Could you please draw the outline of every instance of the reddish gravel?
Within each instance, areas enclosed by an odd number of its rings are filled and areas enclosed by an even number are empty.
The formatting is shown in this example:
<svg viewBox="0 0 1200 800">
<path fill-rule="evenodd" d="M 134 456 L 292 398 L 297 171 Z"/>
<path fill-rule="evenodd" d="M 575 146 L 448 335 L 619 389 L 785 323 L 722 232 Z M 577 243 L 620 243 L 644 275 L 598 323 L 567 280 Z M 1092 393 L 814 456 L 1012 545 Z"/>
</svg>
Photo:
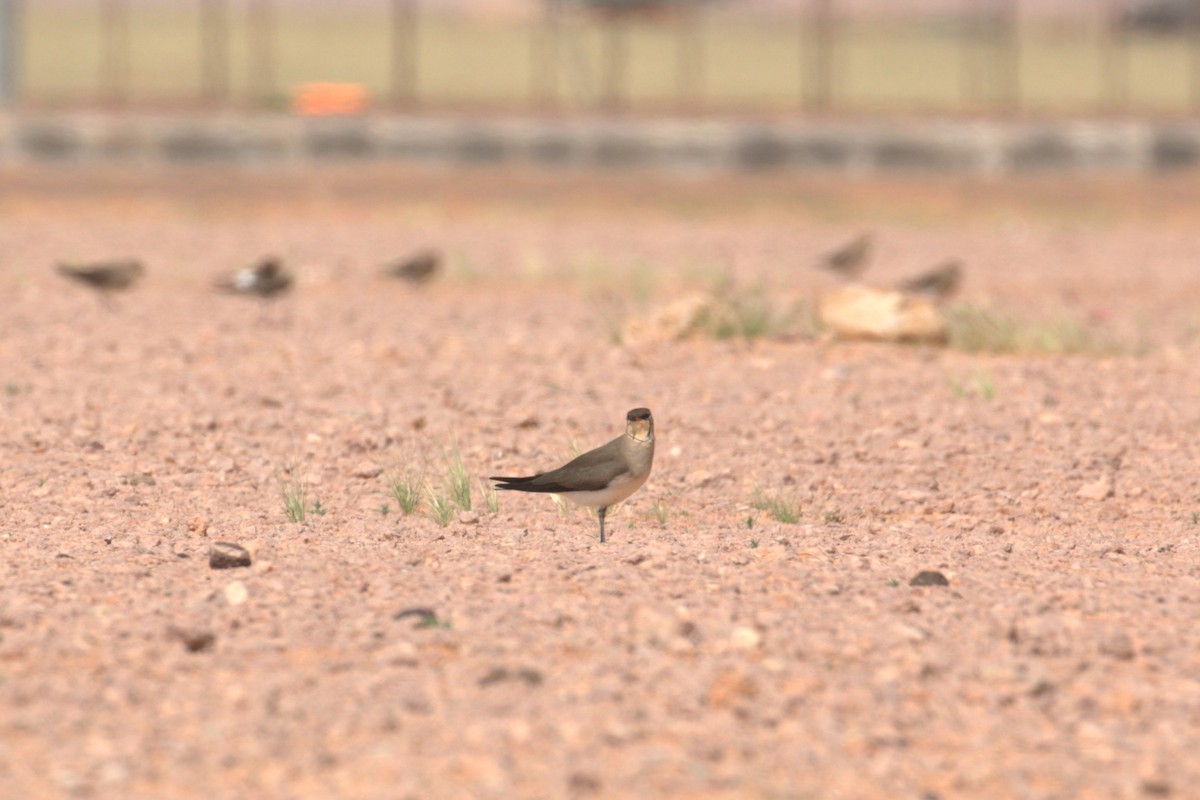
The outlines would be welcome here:
<svg viewBox="0 0 1200 800">
<path fill-rule="evenodd" d="M 1200 784 L 1200 531 L 1199 202 L 1176 183 L 877 184 L 765 179 L 592 179 L 500 174 L 155 175 L 11 174 L 0 185 L 0 367 L 0 797 L 627 797 L 1080 798 L 1189 797 Z M 613 342 L 619 320 L 731 271 L 736 285 L 765 284 L 776 297 L 806 296 L 829 284 L 807 261 L 864 226 L 878 231 L 880 281 L 887 284 L 948 254 L 968 259 L 964 300 L 1089 321 L 1126 346 L 1126 356 L 1005 356 L 791 338 L 749 343 L 694 340 L 632 349 Z M 473 478 L 545 468 L 612 437 L 634 405 L 653 408 L 660 441 L 650 482 L 610 519 L 611 541 L 601 546 L 585 513 L 561 514 L 547 497 L 506 495 L 441 527 L 424 514 L 400 515 L 387 478 L 413 467 L 439 479 L 454 448 Z M 109 310 L 49 270 L 56 258 L 143 257 L 149 276 Z M 296 293 L 272 306 L 210 292 L 212 278 L 272 251 L 297 268 Z M 375 269 L 390 256 L 433 243 L 450 254 L 450 276 L 422 290 L 380 280 Z M 289 523 L 279 491 L 289 469 L 326 513 Z M 749 506 L 756 488 L 798 501 L 802 519 L 787 525 Z M 211 569 L 212 542 L 237 542 L 253 555 L 251 568 Z M 921 570 L 941 572 L 950 585 L 909 586 Z"/>
</svg>

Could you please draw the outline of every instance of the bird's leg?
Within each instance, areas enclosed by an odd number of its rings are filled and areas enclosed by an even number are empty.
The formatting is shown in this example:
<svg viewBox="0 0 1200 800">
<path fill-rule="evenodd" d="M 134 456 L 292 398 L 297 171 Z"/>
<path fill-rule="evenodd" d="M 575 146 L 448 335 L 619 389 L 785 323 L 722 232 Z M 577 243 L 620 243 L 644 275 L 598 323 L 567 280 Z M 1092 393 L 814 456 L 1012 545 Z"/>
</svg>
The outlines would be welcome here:
<svg viewBox="0 0 1200 800">
<path fill-rule="evenodd" d="M 600 506 L 598 509 L 598 514 L 600 529 L 600 541 L 602 544 L 605 540 L 604 529 L 604 523 L 607 506 Z"/>
</svg>

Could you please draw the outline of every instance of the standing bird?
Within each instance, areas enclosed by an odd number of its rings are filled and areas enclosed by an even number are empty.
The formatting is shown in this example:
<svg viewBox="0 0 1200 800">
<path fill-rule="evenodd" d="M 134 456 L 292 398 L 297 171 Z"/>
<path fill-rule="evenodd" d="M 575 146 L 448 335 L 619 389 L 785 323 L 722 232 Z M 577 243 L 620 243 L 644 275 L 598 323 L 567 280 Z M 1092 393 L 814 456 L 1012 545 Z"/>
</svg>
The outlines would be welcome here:
<svg viewBox="0 0 1200 800">
<path fill-rule="evenodd" d="M 838 248 L 821 256 L 818 262 L 819 267 L 833 272 L 847 280 L 854 280 L 861 276 L 869 264 L 873 245 L 873 235 L 869 232 L 863 232 L 852 240 Z"/>
<path fill-rule="evenodd" d="M 98 291 L 102 301 L 108 306 L 111 302 L 112 292 L 127 290 L 145 273 L 144 265 L 136 259 L 125 259 L 82 264 L 58 263 L 57 270 L 61 275 L 89 286 Z"/>
<path fill-rule="evenodd" d="M 383 267 L 382 272 L 385 276 L 395 278 L 413 284 L 422 284 L 427 283 L 437 276 L 440 271 L 442 263 L 442 255 L 438 250 L 428 249 L 394 261 Z"/>
<path fill-rule="evenodd" d="M 271 298 L 286 293 L 293 286 L 293 277 L 277 257 L 267 257 L 254 266 L 244 268 L 225 278 L 220 279 L 213 284 L 218 290 L 242 294 L 255 295 L 264 298 Z"/>
<path fill-rule="evenodd" d="M 933 300 L 941 301 L 948 300 L 958 289 L 962 281 L 963 263 L 957 259 L 950 259 L 925 272 L 902 282 L 899 287 L 901 291 L 910 294 L 926 297 Z"/>
<path fill-rule="evenodd" d="M 651 471 L 654 452 L 654 427 L 651 412 L 646 408 L 636 408 L 627 412 L 625 433 L 604 445 L 581 455 L 558 469 L 528 477 L 491 477 L 497 484 L 495 489 L 558 494 L 578 505 L 597 508 L 601 542 L 605 541 L 604 524 L 606 511 L 609 507 L 626 499 L 645 483 Z"/>
</svg>

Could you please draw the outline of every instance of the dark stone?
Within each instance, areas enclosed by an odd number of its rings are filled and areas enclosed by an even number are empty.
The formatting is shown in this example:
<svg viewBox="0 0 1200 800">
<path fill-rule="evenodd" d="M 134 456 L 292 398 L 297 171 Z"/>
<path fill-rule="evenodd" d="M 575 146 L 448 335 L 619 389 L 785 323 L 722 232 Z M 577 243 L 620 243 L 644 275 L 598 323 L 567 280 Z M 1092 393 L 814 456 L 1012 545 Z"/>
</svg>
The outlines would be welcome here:
<svg viewBox="0 0 1200 800">
<path fill-rule="evenodd" d="M 223 569 L 249 567 L 252 562 L 251 556 L 247 550 L 239 545 L 234 543 L 217 541 L 210 546 L 209 561 L 210 569 Z"/>
<path fill-rule="evenodd" d="M 949 581 L 941 572 L 932 570 L 922 570 L 915 575 L 909 582 L 909 586 L 949 586 Z"/>
</svg>

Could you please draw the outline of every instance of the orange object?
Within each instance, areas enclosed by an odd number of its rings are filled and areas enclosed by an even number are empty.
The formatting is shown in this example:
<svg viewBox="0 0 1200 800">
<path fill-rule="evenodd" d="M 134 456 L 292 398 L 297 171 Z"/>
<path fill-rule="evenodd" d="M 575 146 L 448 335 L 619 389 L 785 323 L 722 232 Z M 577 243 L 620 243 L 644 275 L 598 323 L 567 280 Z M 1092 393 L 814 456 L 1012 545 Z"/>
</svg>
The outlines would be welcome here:
<svg viewBox="0 0 1200 800">
<path fill-rule="evenodd" d="M 303 115 L 322 116 L 357 114 L 364 112 L 368 103 L 368 92 L 363 84 L 353 83 L 313 82 L 299 85 L 292 91 L 292 111 Z"/>
</svg>

